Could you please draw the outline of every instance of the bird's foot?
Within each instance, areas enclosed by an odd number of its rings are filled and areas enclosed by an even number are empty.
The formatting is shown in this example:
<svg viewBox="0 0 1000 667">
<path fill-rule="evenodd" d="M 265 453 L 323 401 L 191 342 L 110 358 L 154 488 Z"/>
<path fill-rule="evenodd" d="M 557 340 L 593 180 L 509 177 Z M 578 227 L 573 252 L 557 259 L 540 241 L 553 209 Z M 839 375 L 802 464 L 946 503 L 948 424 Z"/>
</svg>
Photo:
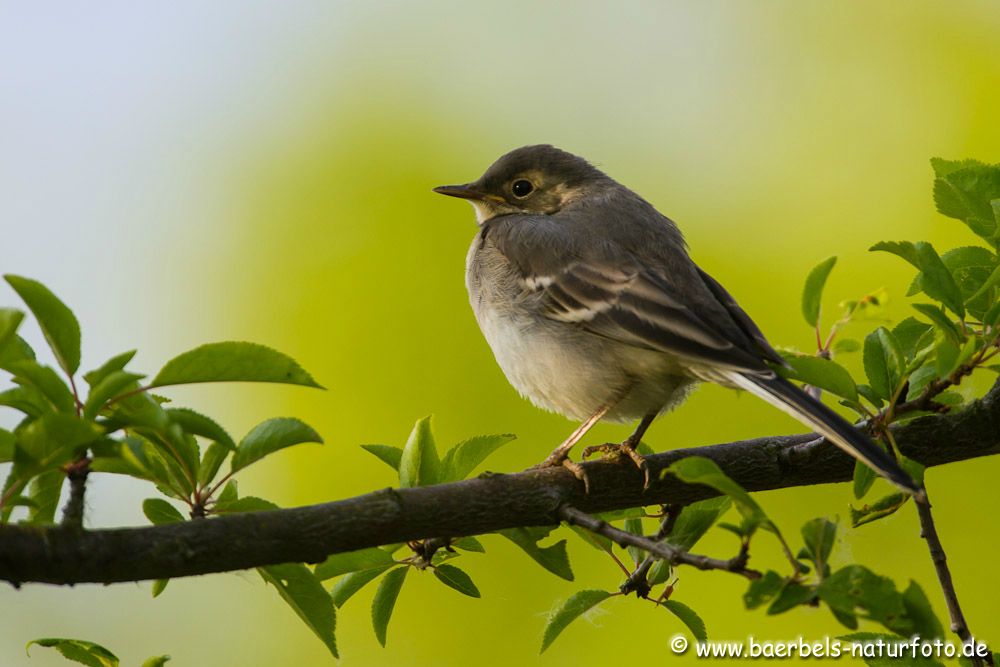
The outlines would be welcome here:
<svg viewBox="0 0 1000 667">
<path fill-rule="evenodd" d="M 540 470 L 555 467 L 562 467 L 567 469 L 578 479 L 584 484 L 585 493 L 589 495 L 590 487 L 590 483 L 589 478 L 581 465 L 569 459 L 568 452 L 557 449 L 550 454 L 547 458 L 540 463 L 530 468 L 530 470 Z"/>
<path fill-rule="evenodd" d="M 633 443 L 631 439 L 627 439 L 620 443 L 606 443 L 599 445 L 594 445 L 584 448 L 581 456 L 585 459 L 599 452 L 604 454 L 606 458 L 618 458 L 622 456 L 627 456 L 633 462 L 643 475 L 644 483 L 642 488 L 647 489 L 650 484 L 650 473 L 648 464 L 644 456 L 636 450 L 636 443 Z"/>
</svg>

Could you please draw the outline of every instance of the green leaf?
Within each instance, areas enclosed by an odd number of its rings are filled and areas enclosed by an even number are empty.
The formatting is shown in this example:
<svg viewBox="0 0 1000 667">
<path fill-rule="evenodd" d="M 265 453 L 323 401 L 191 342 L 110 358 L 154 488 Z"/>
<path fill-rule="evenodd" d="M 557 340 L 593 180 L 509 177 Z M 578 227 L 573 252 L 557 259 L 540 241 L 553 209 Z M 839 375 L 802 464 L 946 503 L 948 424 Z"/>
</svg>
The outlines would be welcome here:
<svg viewBox="0 0 1000 667">
<path fill-rule="evenodd" d="M 5 279 L 24 301 L 35 317 L 59 364 L 68 375 L 74 374 L 79 367 L 80 357 L 80 329 L 78 321 L 70 309 L 46 287 L 37 281 L 7 273 Z"/>
<path fill-rule="evenodd" d="M 850 614 L 859 609 L 866 611 L 871 619 L 881 623 L 891 630 L 910 636 L 914 622 L 907 616 L 903 600 L 891 579 L 877 575 L 861 565 L 849 565 L 835 572 L 821 583 L 817 589 L 820 599 L 834 609 Z"/>
<path fill-rule="evenodd" d="M 907 242 L 881 242 L 871 247 L 870 251 L 883 251 L 898 255 L 913 265 L 922 272 L 920 285 L 923 291 L 930 297 L 943 303 L 960 317 L 964 316 L 965 312 L 962 294 L 950 272 L 930 243 L 920 241 L 915 243 Z"/>
<path fill-rule="evenodd" d="M 417 421 L 411 432 L 402 452 L 399 468 L 400 488 L 407 488 L 432 485 L 438 482 L 441 468 L 430 423 L 430 415 Z"/>
<path fill-rule="evenodd" d="M 132 359 L 138 350 L 130 350 L 115 356 L 110 359 L 97 369 L 88 372 L 83 375 L 84 380 L 92 387 L 98 384 L 111 373 L 115 371 L 121 371 Z"/>
<path fill-rule="evenodd" d="M 62 470 L 58 469 L 43 473 L 32 480 L 29 489 L 29 498 L 32 504 L 29 510 L 28 523 L 37 525 L 53 523 L 61 491 L 66 475 Z"/>
<path fill-rule="evenodd" d="M 566 540 L 561 540 L 547 547 L 539 547 L 537 542 L 547 536 L 551 532 L 550 528 L 531 527 L 533 528 L 515 528 L 498 531 L 498 533 L 513 542 L 546 570 L 568 581 L 573 581 L 574 577 L 566 550 Z"/>
<path fill-rule="evenodd" d="M 884 402 L 872 389 L 868 384 L 858 384 L 857 387 L 859 395 L 869 401 L 872 405 L 878 409 L 880 409 L 884 403 Z"/>
<path fill-rule="evenodd" d="M 882 498 L 870 505 L 864 505 L 861 509 L 850 508 L 852 527 L 856 527 L 879 520 L 896 512 L 910 498 L 909 494 L 897 493 L 893 493 Z"/>
<path fill-rule="evenodd" d="M 155 443 L 137 431 L 124 439 L 125 447 L 119 448 L 119 456 L 129 469 L 124 473 L 153 481 L 161 492 L 169 496 L 185 500 L 188 493 L 193 492 L 192 482 L 166 445 L 166 441 Z M 197 451 L 193 455 L 197 466 Z M 174 491 L 174 486 L 182 495 Z M 155 433 L 149 435 L 155 438 Z"/>
<path fill-rule="evenodd" d="M 949 160 L 935 157 L 930 160 L 932 168 L 936 177 L 945 177 L 956 171 L 964 169 L 983 167 L 988 167 L 985 163 L 974 159 L 956 160 Z"/>
<path fill-rule="evenodd" d="M 108 401 L 124 392 L 138 387 L 138 381 L 144 377 L 143 375 L 119 370 L 108 373 L 91 391 L 84 406 L 84 416 L 90 419 L 95 418 Z"/>
<path fill-rule="evenodd" d="M 550 615 L 546 626 L 540 651 L 544 652 L 571 622 L 592 609 L 610 597 L 611 593 L 601 590 L 583 590 L 574 594 Z"/>
<path fill-rule="evenodd" d="M 474 537 L 470 536 L 460 538 L 456 539 L 451 543 L 453 547 L 466 551 L 481 553 L 487 552 L 481 542 Z"/>
<path fill-rule="evenodd" d="M 841 624 L 850 629 L 855 630 L 859 627 L 857 615 L 832 608 L 830 610 L 832 614 Z"/>
<path fill-rule="evenodd" d="M 30 656 L 29 650 L 32 645 L 53 648 L 69 660 L 92 667 L 118 667 L 119 659 L 110 651 L 101 645 L 84 640 L 60 638 L 42 638 L 28 642 L 26 649 Z"/>
<path fill-rule="evenodd" d="M 402 448 L 387 445 L 373 444 L 365 444 L 360 447 L 372 454 L 398 472 L 403 452 Z"/>
<path fill-rule="evenodd" d="M 676 600 L 666 599 L 659 604 L 670 612 L 685 624 L 695 639 L 700 642 L 706 642 L 708 638 L 705 623 L 695 611 L 686 605 Z"/>
<path fill-rule="evenodd" d="M 990 298 L 993 288 L 1000 285 L 1000 265 L 997 265 L 984 280 L 979 281 L 977 279 L 981 276 L 976 275 L 971 278 L 968 286 L 971 287 L 975 285 L 977 281 L 979 282 L 978 286 L 967 299 L 966 302 L 969 307 L 970 311 L 982 317 L 994 303 L 995 299 Z M 964 292 L 966 288 L 966 282 L 960 281 Z"/>
<path fill-rule="evenodd" d="M 853 476 L 853 494 L 856 499 L 861 499 L 866 495 L 877 478 L 877 474 L 866 464 L 860 461 L 855 461 Z"/>
<path fill-rule="evenodd" d="M 34 388 L 42 395 L 55 411 L 71 413 L 75 411 L 75 401 L 69 388 L 53 368 L 39 364 L 36 360 L 22 360 L 8 364 L 6 369 L 13 374 L 13 381 L 22 386 Z"/>
<path fill-rule="evenodd" d="M 896 340 L 898 347 L 904 358 L 908 361 L 913 360 L 920 348 L 919 344 L 927 333 L 932 327 L 912 317 L 907 317 L 896 325 L 892 331 L 892 336 Z"/>
<path fill-rule="evenodd" d="M 236 499 L 217 502 L 214 508 L 214 513 L 238 513 L 251 512 L 272 511 L 280 509 L 278 505 L 272 502 L 256 496 L 246 496 Z"/>
<path fill-rule="evenodd" d="M 229 450 L 222 444 L 218 442 L 212 442 L 205 451 L 200 461 L 198 473 L 198 482 L 204 487 L 209 486 L 216 476 L 230 450 Z"/>
<path fill-rule="evenodd" d="M 393 565 L 395 562 L 391 554 L 381 548 L 367 548 L 359 550 L 335 554 L 331 555 L 324 561 L 316 566 L 314 572 L 318 579 L 324 580 L 348 573 L 358 571 L 381 568 Z"/>
<path fill-rule="evenodd" d="M 153 525 L 160 525 L 184 521 L 184 517 L 177 508 L 165 500 L 158 498 L 148 498 L 143 501 L 142 506 L 142 510 L 144 514 L 150 521 Z"/>
<path fill-rule="evenodd" d="M 934 325 L 944 333 L 957 344 L 961 342 L 962 337 L 957 326 L 940 307 L 929 304 L 914 303 L 916 304 L 911 304 L 913 308 L 930 319 Z"/>
<path fill-rule="evenodd" d="M 443 583 L 447 586 L 454 589 L 459 592 L 470 597 L 477 598 L 481 597 L 480 592 L 466 572 L 454 566 L 446 564 L 442 564 L 433 569 L 434 575 Z"/>
<path fill-rule="evenodd" d="M 0 369 L 7 369 L 11 363 L 24 360 L 33 360 L 37 357 L 31 347 L 18 334 L 14 334 L 2 345 L 0 345 Z"/>
<path fill-rule="evenodd" d="M 151 657 L 142 663 L 141 667 L 162 667 L 167 662 L 171 660 L 171 657 L 168 655 L 157 656 Z"/>
<path fill-rule="evenodd" d="M 934 364 L 935 372 L 938 378 L 946 378 L 950 375 L 957 369 L 961 362 L 961 348 L 957 345 L 949 338 L 939 334 L 936 338 L 936 344 Z"/>
<path fill-rule="evenodd" d="M 802 297 L 802 313 L 807 323 L 811 326 L 816 326 L 819 320 L 821 301 L 823 290 L 828 277 L 837 260 L 837 256 L 832 256 L 822 262 L 811 270 L 807 277 Z"/>
<path fill-rule="evenodd" d="M 968 311 L 977 318 L 981 318 L 985 311 L 994 301 L 991 297 L 992 288 L 1000 279 L 1000 266 L 994 253 L 980 246 L 966 246 L 953 249 L 942 254 L 941 258 L 960 290 Z M 923 286 L 922 274 L 916 278 L 911 286 L 911 293 L 920 292 Z"/>
<path fill-rule="evenodd" d="M 184 492 L 193 493 L 196 484 L 200 466 L 198 445 L 193 436 L 187 435 L 180 426 L 173 422 L 155 398 L 144 392 L 115 400 L 113 407 L 112 419 L 118 427 L 129 427 L 131 433 L 146 438 L 161 456 L 164 465 L 175 485 Z"/>
<path fill-rule="evenodd" d="M 987 311 L 982 318 L 982 322 L 987 325 L 996 325 L 1000 320 L 1000 298 Z"/>
<path fill-rule="evenodd" d="M 921 287 L 922 291 L 932 298 L 942 302 L 957 315 L 963 318 L 965 314 L 964 297 L 952 273 L 930 243 L 916 242 L 916 247 L 922 272 L 920 278 Z"/>
<path fill-rule="evenodd" d="M 921 392 L 929 383 L 929 382 L 937 377 L 937 373 L 935 364 L 926 364 L 915 371 L 910 375 L 909 382 L 909 388 L 907 394 L 907 400 L 911 400 L 917 397 Z"/>
<path fill-rule="evenodd" d="M 160 371 L 151 383 L 150 387 L 210 382 L 236 381 L 289 384 L 322 388 L 299 364 L 286 355 L 266 346 L 245 342 L 220 342 L 203 345 L 173 358 Z"/>
<path fill-rule="evenodd" d="M 938 160 L 935 164 L 935 171 L 941 166 L 944 173 L 938 172 L 934 184 L 934 198 L 939 212 L 946 216 L 960 220 L 966 224 L 972 231 L 992 244 L 996 244 L 997 224 L 991 201 L 1000 198 L 1000 167 L 972 161 L 950 162 Z"/>
<path fill-rule="evenodd" d="M 409 568 L 405 566 L 391 570 L 383 577 L 373 599 L 371 612 L 373 626 L 378 642 L 384 647 L 386 643 L 387 628 L 393 612 L 395 604 Z"/>
<path fill-rule="evenodd" d="M 783 587 L 785 582 L 784 578 L 776 572 L 772 570 L 768 570 L 762 577 L 751 581 L 747 590 L 743 595 L 745 607 L 749 610 L 754 609 L 773 599 Z"/>
<path fill-rule="evenodd" d="M 179 425 L 189 434 L 200 436 L 217 443 L 229 450 L 236 450 L 236 444 L 226 430 L 209 417 L 187 408 L 169 408 L 166 412 L 171 421 Z"/>
<path fill-rule="evenodd" d="M 689 551 L 722 515 L 730 509 L 732 502 L 728 496 L 720 496 L 693 503 L 684 507 L 678 516 L 666 541 L 670 544 L 685 551 Z"/>
<path fill-rule="evenodd" d="M 776 615 L 782 613 L 799 606 L 809 603 L 815 596 L 815 592 L 812 587 L 808 587 L 793 580 L 787 580 L 784 585 L 773 600 L 767 610 L 767 615 Z"/>
<path fill-rule="evenodd" d="M 578 526 L 570 525 L 569 528 L 586 543 L 598 550 L 609 554 L 613 553 L 613 548 L 614 544 L 609 538 Z"/>
<path fill-rule="evenodd" d="M 16 331 L 24 317 L 24 313 L 18 310 L 9 308 L 0 308 L 0 349 L 3 349 L 6 344 L 14 338 Z"/>
<path fill-rule="evenodd" d="M 335 605 L 339 608 L 343 606 L 346 602 L 350 598 L 363 587 L 386 571 L 392 566 L 388 566 L 348 573 L 340 578 L 331 590 L 331 595 Z"/>
<path fill-rule="evenodd" d="M 965 403 L 965 398 L 959 391 L 947 390 L 949 391 L 944 391 L 934 397 L 934 401 L 939 404 L 951 407 L 958 407 Z"/>
<path fill-rule="evenodd" d="M 902 372 L 905 365 L 904 358 L 897 342 L 891 333 L 885 327 L 880 327 L 865 337 L 863 357 L 865 372 L 872 390 L 882 399 L 888 400 L 892 397 L 902 378 Z"/>
<path fill-rule="evenodd" d="M 217 498 L 217 503 L 230 503 L 236 501 L 238 498 L 238 482 L 234 479 L 230 479 L 222 489 Z"/>
<path fill-rule="evenodd" d="M 169 583 L 170 579 L 158 579 L 153 582 L 151 589 L 151 594 L 154 599 L 163 593 Z"/>
<path fill-rule="evenodd" d="M 643 536 L 644 532 L 641 518 L 636 517 L 626 519 L 623 526 L 624 530 L 634 535 Z M 635 565 L 638 566 L 644 559 L 645 555 L 644 551 L 635 546 L 628 546 L 627 550 Z"/>
<path fill-rule="evenodd" d="M 654 561 L 647 574 L 647 584 L 650 586 L 656 586 L 665 582 L 672 576 L 673 568 L 668 562 L 661 560 Z"/>
<path fill-rule="evenodd" d="M 925 593 L 916 581 L 911 580 L 907 588 L 902 595 L 903 602 L 907 617 L 913 622 L 913 632 L 921 636 L 924 640 L 939 639 L 944 639 L 944 630 L 940 621 L 935 614 Z"/>
<path fill-rule="evenodd" d="M 338 657 L 335 635 L 336 611 L 331 597 L 310 569 L 301 564 L 287 563 L 256 568 L 264 581 L 275 586 L 282 598 L 326 646 L 329 651 L 334 657 Z"/>
<path fill-rule="evenodd" d="M 681 481 L 692 484 L 703 484 L 729 496 L 747 523 L 751 531 L 759 526 L 779 535 L 777 528 L 771 522 L 761 508 L 742 487 L 723 473 L 715 462 L 705 457 L 691 456 L 679 460 L 670 465 L 665 471 L 678 477 Z"/>
<path fill-rule="evenodd" d="M 322 438 L 309 426 L 296 418 L 274 418 L 257 425 L 245 436 L 236 449 L 231 462 L 231 469 L 234 473 L 278 450 L 301 443 L 323 443 Z"/>
<path fill-rule="evenodd" d="M 791 367 L 791 373 L 784 369 L 776 369 L 781 374 L 807 384 L 830 392 L 835 395 L 845 398 L 856 403 L 858 398 L 857 388 L 853 379 L 848 371 L 837 362 L 817 356 L 805 355 L 796 355 L 786 352 L 781 355 Z"/>
<path fill-rule="evenodd" d="M 15 447 L 16 440 L 14 434 L 4 429 L 0 428 L 0 463 L 7 463 L 12 461 L 14 457 Z"/>
<path fill-rule="evenodd" d="M 58 466 L 71 460 L 77 448 L 90 443 L 103 436 L 103 431 L 96 424 L 82 420 L 72 415 L 61 413 L 51 413 L 33 421 L 18 433 L 18 449 L 26 455 L 41 469 Z"/>
<path fill-rule="evenodd" d="M 837 528 L 836 524 L 824 518 L 815 518 L 802 526 L 801 532 L 808 557 L 813 563 L 817 572 L 824 576 L 828 567 L 829 557 L 836 538 Z"/>
<path fill-rule="evenodd" d="M 463 480 L 478 466 L 495 451 L 516 438 L 513 434 L 499 434 L 497 435 L 486 435 L 473 437 L 454 446 L 445 455 L 441 463 L 442 475 L 442 482 Z"/>
</svg>

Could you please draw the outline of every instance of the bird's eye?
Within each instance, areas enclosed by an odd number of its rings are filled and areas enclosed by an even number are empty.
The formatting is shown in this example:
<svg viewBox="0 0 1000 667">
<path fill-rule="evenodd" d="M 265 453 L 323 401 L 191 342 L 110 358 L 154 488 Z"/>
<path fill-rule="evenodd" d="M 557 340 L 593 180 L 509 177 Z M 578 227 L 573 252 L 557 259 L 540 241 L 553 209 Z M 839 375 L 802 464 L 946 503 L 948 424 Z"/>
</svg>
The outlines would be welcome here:
<svg viewBox="0 0 1000 667">
<path fill-rule="evenodd" d="M 530 181 L 523 179 L 519 179 L 514 182 L 511 187 L 511 190 L 515 197 L 524 198 L 533 191 L 534 187 Z"/>
</svg>

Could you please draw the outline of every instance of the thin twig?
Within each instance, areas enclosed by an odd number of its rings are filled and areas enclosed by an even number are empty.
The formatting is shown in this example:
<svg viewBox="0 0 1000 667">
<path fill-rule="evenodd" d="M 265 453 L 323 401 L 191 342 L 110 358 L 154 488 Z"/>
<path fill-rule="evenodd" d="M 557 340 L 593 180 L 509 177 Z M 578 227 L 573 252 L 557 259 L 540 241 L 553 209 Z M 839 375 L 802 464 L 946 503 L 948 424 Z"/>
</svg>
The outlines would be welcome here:
<svg viewBox="0 0 1000 667">
<path fill-rule="evenodd" d="M 930 553 L 947 606 L 951 623 L 951 629 L 963 642 L 967 643 L 974 640 L 962 611 L 947 563 L 947 558 L 941 542 L 937 533 L 931 510 L 931 504 L 925 495 L 924 499 L 915 499 L 916 505 L 921 526 L 921 536 L 926 540 Z M 970 658 L 974 667 L 981 667 L 985 664 L 995 665 L 988 650 L 985 661 L 977 657 Z"/>
<path fill-rule="evenodd" d="M 657 542 L 648 538 L 621 530 L 599 519 L 568 505 L 562 505 L 558 512 L 559 516 L 567 522 L 584 528 L 610 539 L 621 546 L 633 546 L 644 550 L 674 565 L 685 564 L 704 570 L 719 570 L 731 572 L 753 580 L 762 577 L 760 572 L 746 567 L 746 560 L 739 557 L 727 560 L 718 559 L 703 555 L 693 554 L 662 542 Z"/>
<path fill-rule="evenodd" d="M 68 374 L 69 381 L 74 402 L 75 409 L 77 417 L 81 417 L 84 406 L 79 396 L 79 393 L 76 386 L 74 378 L 72 374 Z"/>
<path fill-rule="evenodd" d="M 67 478 L 70 484 L 69 496 L 63 510 L 62 525 L 67 528 L 82 529 L 85 504 L 86 481 L 90 471 L 90 459 L 85 457 L 68 465 L 66 469 Z"/>
<path fill-rule="evenodd" d="M 975 358 L 958 367 L 953 373 L 946 378 L 937 378 L 928 383 L 921 393 L 916 398 L 894 405 L 890 405 L 877 416 L 882 419 L 886 419 L 886 411 L 891 409 L 893 417 L 915 411 L 921 411 L 942 412 L 947 411 L 949 407 L 938 403 L 933 399 L 950 387 L 959 385 L 965 376 L 969 375 L 981 365 L 995 356 L 1000 352 L 1000 340 L 995 340 L 978 352 Z M 891 417 L 885 421 L 892 421 Z"/>
<path fill-rule="evenodd" d="M 628 577 L 618 589 L 623 595 L 634 591 L 640 599 L 647 597 L 651 589 L 647 580 L 648 573 L 656 559 L 653 555 L 647 555 L 644 559 Z M 665 515 L 654 540 L 660 542 L 667 538 L 671 533 L 678 517 L 683 509 L 681 505 L 672 504 L 664 507 Z"/>
</svg>

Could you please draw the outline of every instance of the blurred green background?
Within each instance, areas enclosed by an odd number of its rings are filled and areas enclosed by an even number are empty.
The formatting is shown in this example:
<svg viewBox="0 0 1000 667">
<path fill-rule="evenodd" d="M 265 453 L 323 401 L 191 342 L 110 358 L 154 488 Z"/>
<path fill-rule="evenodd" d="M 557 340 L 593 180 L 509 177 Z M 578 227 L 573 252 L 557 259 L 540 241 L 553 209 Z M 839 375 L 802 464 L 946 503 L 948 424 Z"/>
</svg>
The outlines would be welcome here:
<svg viewBox="0 0 1000 667">
<path fill-rule="evenodd" d="M 236 338 L 269 344 L 295 356 L 329 391 L 238 385 L 172 391 L 176 403 L 197 406 L 239 435 L 266 416 L 295 415 L 318 427 L 328 444 L 295 448 L 244 475 L 240 489 L 290 506 L 346 497 L 392 484 L 390 471 L 356 445 L 364 443 L 402 444 L 415 419 L 433 412 L 439 442 L 446 445 L 475 434 L 514 431 L 521 438 L 488 462 L 491 469 L 511 472 L 536 462 L 574 426 L 521 400 L 503 379 L 469 312 L 462 279 L 465 250 L 476 230 L 470 208 L 430 193 L 434 185 L 475 179 L 501 152 L 545 141 L 586 156 L 681 224 L 696 260 L 730 289 L 776 344 L 809 348 L 812 335 L 799 316 L 800 286 L 809 268 L 832 253 L 841 256 L 827 289 L 827 314 L 841 301 L 884 286 L 895 297 L 886 314 L 901 319 L 911 272 L 900 260 L 865 249 L 883 239 L 929 239 L 941 250 L 975 241 L 961 224 L 933 212 L 929 157 L 1000 159 L 1000 5 L 987 1 L 939 3 L 797 2 L 542 3 L 360 2 L 0 4 L 0 269 L 41 279 L 75 308 L 84 330 L 84 368 L 132 346 L 141 348 L 134 367 L 151 372 L 176 353 L 203 342 Z M 383 651 L 370 630 L 368 589 L 341 610 L 337 632 L 344 665 L 584 664 L 671 659 L 666 642 L 682 626 L 649 604 L 614 599 L 601 616 L 574 624 L 544 656 L 536 658 L 545 616 L 554 603 L 583 588 L 616 588 L 620 578 L 613 564 L 571 537 L 575 583 L 549 576 L 506 541 L 487 539 L 488 554 L 462 558 L 485 598 L 473 601 L 439 585 L 430 575 L 408 577 Z M 177 580 L 154 602 L 148 585 L 0 588 L 0 664 L 65 665 L 45 648 L 26 659 L 23 643 L 38 636 L 80 637 L 104 643 L 132 666 L 152 654 L 171 653 L 177 665 L 328 664 L 324 648 L 254 573 Z M 997 461 L 975 461 L 929 471 L 941 530 L 972 628 L 1000 643 L 996 609 L 1000 573 L 982 561 L 995 552 Z M 682 569 L 675 597 L 699 611 L 714 639 L 818 637 L 844 632 L 824 608 L 771 617 L 741 608 L 742 579 Z M 647 440 L 661 450 L 801 430 L 795 422 L 752 398 L 705 386 L 683 408 L 654 425 Z M 911 509 L 848 534 L 835 550 L 835 563 L 855 558 L 904 586 L 911 577 L 921 582 L 943 619 L 945 610 Z M 760 494 L 759 500 L 788 534 L 814 516 L 847 516 L 850 488 L 837 486 Z M 154 492 L 143 484 L 94 476 L 88 498 L 91 526 L 144 524 L 139 502 Z M 756 567 L 780 566 L 776 545 L 762 534 L 752 551 Z M 714 530 L 702 549 L 726 557 L 735 549 L 731 535 Z M 626 427 L 600 426 L 587 441 L 623 438 Z"/>
</svg>

